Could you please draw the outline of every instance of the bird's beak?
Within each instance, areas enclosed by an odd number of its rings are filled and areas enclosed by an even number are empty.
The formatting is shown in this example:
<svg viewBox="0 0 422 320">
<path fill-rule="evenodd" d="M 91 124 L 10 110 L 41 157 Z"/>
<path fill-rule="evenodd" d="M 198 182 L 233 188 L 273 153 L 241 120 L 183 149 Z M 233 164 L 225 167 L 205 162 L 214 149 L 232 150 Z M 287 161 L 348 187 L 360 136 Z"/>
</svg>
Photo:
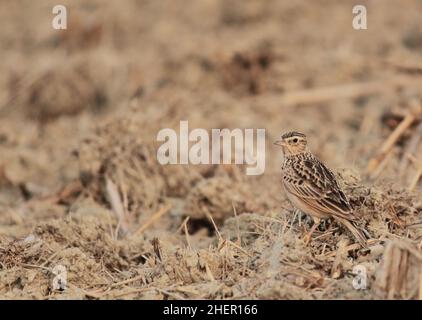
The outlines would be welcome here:
<svg viewBox="0 0 422 320">
<path fill-rule="evenodd" d="M 285 145 L 284 141 L 282 140 L 278 140 L 274 142 L 274 145 L 283 146 Z"/>
</svg>

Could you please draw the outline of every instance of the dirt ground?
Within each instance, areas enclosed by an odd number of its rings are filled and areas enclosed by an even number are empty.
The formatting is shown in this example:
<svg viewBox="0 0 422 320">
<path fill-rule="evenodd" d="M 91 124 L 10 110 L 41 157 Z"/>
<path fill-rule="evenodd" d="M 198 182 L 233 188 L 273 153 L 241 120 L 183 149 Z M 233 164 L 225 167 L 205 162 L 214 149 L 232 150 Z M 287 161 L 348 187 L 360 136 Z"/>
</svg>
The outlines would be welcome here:
<svg viewBox="0 0 422 320">
<path fill-rule="evenodd" d="M 368 8 L 368 30 L 353 30 L 352 25 L 354 1 L 201 0 L 188 2 L 179 0 L 141 1 L 60 1 L 68 10 L 68 30 L 54 30 L 51 26 L 53 1 L 1 1 L 0 120 L 0 299 L 422 299 L 422 49 L 422 1 L 359 1 Z M 282 189 L 280 173 L 282 153 L 271 143 L 289 129 L 307 133 L 311 150 L 335 171 L 359 218 L 371 235 L 368 248 L 360 248 L 346 230 L 332 220 L 316 231 L 308 246 L 303 239 L 312 222 L 304 216 L 295 215 Z M 189 120 L 189 128 L 266 128 L 266 170 L 262 176 L 247 176 L 242 165 L 160 165 L 157 160 L 157 132 L 163 128 L 179 128 L 179 120 Z M 66 269 L 67 283 L 63 291 L 55 286 L 61 265 Z M 366 290 L 355 290 L 358 270 L 366 271 Z"/>
</svg>

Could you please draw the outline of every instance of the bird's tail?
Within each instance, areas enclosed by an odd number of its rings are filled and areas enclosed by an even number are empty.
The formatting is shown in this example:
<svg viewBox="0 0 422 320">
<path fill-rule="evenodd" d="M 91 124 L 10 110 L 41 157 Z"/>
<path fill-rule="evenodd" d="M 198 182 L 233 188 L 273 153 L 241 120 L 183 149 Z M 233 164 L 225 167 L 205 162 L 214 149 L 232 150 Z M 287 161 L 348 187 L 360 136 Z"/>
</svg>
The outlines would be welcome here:
<svg viewBox="0 0 422 320">
<path fill-rule="evenodd" d="M 368 232 L 364 229 L 356 225 L 357 224 L 353 221 L 348 220 L 343 218 L 337 218 L 353 235 L 356 239 L 363 247 L 367 247 L 367 240 L 369 236 Z"/>
</svg>

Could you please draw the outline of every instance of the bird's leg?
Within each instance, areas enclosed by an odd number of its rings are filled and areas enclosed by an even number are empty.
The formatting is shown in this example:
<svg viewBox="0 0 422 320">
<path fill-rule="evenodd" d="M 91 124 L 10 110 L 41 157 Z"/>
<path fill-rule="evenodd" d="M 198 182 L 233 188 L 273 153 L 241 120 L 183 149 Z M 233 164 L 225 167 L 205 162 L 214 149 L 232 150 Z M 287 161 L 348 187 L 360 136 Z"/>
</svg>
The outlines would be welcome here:
<svg viewBox="0 0 422 320">
<path fill-rule="evenodd" d="M 311 229 L 308 233 L 304 238 L 305 242 L 305 245 L 308 245 L 311 239 L 311 237 L 315 230 L 317 229 L 321 222 L 321 219 L 315 217 L 314 219 L 314 223 Z"/>
</svg>

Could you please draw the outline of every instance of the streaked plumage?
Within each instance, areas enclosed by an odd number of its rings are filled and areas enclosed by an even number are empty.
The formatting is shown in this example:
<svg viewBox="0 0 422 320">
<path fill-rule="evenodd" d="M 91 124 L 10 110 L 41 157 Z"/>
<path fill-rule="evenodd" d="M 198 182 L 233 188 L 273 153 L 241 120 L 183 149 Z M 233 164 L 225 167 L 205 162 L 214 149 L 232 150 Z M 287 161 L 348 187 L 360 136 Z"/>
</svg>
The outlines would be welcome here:
<svg viewBox="0 0 422 320">
<path fill-rule="evenodd" d="M 282 146 L 285 158 L 282 167 L 282 180 L 287 195 L 292 205 L 301 211 L 312 216 L 315 223 L 311 233 L 315 230 L 319 223 L 320 219 L 333 218 L 349 229 L 361 245 L 366 245 L 366 238 L 364 232 L 356 224 L 356 218 L 354 215 L 353 210 L 347 198 L 339 186 L 333 173 L 317 158 L 308 150 L 306 137 L 304 134 L 296 132 L 289 132 L 280 137 L 282 138 L 275 143 Z"/>
</svg>

